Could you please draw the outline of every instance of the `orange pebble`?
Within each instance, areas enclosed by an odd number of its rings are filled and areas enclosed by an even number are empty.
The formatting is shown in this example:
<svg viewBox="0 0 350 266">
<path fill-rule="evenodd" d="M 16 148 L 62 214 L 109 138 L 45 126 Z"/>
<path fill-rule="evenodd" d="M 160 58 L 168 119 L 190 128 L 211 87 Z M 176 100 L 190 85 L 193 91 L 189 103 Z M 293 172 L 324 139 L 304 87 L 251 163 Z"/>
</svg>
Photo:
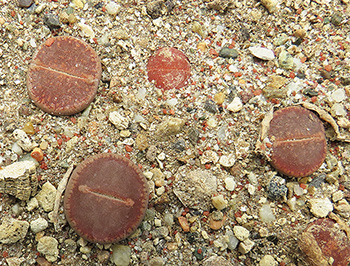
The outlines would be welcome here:
<svg viewBox="0 0 350 266">
<path fill-rule="evenodd" d="M 31 157 L 35 159 L 35 160 L 39 162 L 42 161 L 44 156 L 42 150 L 39 148 L 34 148 L 32 152 L 31 153 Z"/>
</svg>

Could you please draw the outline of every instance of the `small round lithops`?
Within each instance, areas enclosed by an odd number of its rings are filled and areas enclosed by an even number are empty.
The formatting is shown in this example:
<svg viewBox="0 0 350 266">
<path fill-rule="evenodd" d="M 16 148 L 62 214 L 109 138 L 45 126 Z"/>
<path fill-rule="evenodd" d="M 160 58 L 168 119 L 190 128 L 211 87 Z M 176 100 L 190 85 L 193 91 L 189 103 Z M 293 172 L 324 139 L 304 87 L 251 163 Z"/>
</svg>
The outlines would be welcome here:
<svg viewBox="0 0 350 266">
<path fill-rule="evenodd" d="M 270 140 L 272 144 L 271 151 L 271 164 L 281 173 L 289 176 L 298 177 L 308 176 L 318 169 L 324 161 L 327 149 L 325 131 L 321 120 L 312 112 L 302 107 L 296 106 L 292 106 L 278 110 L 273 114 L 273 118 L 270 122 L 270 126 L 268 134 Z"/>
<path fill-rule="evenodd" d="M 55 115 L 69 115 L 77 113 L 85 109 L 93 100 L 96 94 L 102 70 L 100 60 L 98 56 L 91 46 L 79 39 L 69 36 L 61 36 L 47 39 L 39 48 L 34 55 L 27 74 L 27 87 L 29 96 L 39 108 L 48 113 Z"/>
<path fill-rule="evenodd" d="M 148 77 L 149 81 L 154 81 L 156 87 L 166 90 L 176 88 L 174 89 L 178 89 L 186 85 L 190 76 L 191 72 L 191 67 L 187 57 L 184 53 L 179 50 L 175 48 L 169 47 L 163 47 L 165 48 L 158 49 L 153 56 L 151 56 L 149 60 L 147 65 Z"/>
<path fill-rule="evenodd" d="M 117 155 L 109 153 L 105 153 L 92 156 L 83 161 L 73 172 L 66 189 L 64 200 L 65 215 L 71 227 L 81 236 L 90 242 L 99 243 L 113 243 L 124 239 L 134 232 L 141 222 L 145 214 L 148 204 L 148 199 L 149 195 L 146 181 L 142 173 L 138 167 L 127 158 Z"/>
</svg>

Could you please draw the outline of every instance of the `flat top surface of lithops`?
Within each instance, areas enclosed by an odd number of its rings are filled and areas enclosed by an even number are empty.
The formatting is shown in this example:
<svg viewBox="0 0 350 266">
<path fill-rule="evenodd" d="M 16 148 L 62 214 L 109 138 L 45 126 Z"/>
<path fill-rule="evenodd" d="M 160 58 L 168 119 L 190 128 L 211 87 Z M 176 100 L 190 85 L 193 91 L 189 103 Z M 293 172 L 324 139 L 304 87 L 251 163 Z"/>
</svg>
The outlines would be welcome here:
<svg viewBox="0 0 350 266">
<path fill-rule="evenodd" d="M 47 39 L 39 48 L 34 55 L 27 74 L 27 86 L 29 95 L 36 105 L 44 111 L 54 115 L 69 115 L 77 113 L 86 108 L 93 100 L 96 94 L 101 74 L 101 64 L 98 56 L 91 46 L 79 39 L 68 36 L 61 36 Z"/>
<path fill-rule="evenodd" d="M 297 177 L 300 177 L 310 175 L 320 167 L 324 160 L 326 155 L 326 144 L 325 131 L 321 120 L 312 112 L 304 108 L 297 106 L 291 106 L 279 110 L 274 113 L 273 118 L 270 123 L 269 134 L 269 138 L 272 144 L 271 155 L 272 165 L 280 172 L 286 175 Z"/>
<path fill-rule="evenodd" d="M 112 243 L 123 239 L 130 235 L 140 224 L 144 216 L 148 203 L 148 191 L 145 179 L 140 170 L 129 160 L 124 157 L 109 153 L 105 153 L 89 157 L 78 166 L 73 172 L 66 189 L 64 201 L 65 214 L 70 225 L 79 235 L 91 242 L 104 243 Z"/>
<path fill-rule="evenodd" d="M 187 57 L 184 53 L 179 50 L 175 48 L 170 47 L 166 47 L 160 49 L 156 51 L 154 55 L 150 57 L 147 65 L 148 77 L 149 81 L 154 81 L 156 86 L 163 89 L 170 89 L 174 88 L 178 89 L 186 85 L 191 73 L 191 67 Z"/>
</svg>

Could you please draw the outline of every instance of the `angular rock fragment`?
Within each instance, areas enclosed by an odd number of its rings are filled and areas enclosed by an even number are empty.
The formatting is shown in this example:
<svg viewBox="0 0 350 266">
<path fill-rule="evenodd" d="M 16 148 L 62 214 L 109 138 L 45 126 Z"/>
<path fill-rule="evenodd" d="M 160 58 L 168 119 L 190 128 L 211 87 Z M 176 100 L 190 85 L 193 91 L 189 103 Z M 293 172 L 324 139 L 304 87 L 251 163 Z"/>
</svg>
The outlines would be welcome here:
<svg viewBox="0 0 350 266">
<path fill-rule="evenodd" d="M 24 238 L 28 232 L 29 224 L 28 222 L 15 219 L 8 217 L 9 218 L 5 218 L 0 226 L 0 243 L 7 244 L 15 243 L 16 242 Z"/>
<path fill-rule="evenodd" d="M 36 192 L 38 183 L 37 178 L 35 172 L 35 163 L 32 161 L 23 161 L 19 162 L 16 162 L 12 164 L 7 166 L 0 170 L 0 193 L 6 193 L 16 197 L 21 200 L 27 200 Z"/>
</svg>

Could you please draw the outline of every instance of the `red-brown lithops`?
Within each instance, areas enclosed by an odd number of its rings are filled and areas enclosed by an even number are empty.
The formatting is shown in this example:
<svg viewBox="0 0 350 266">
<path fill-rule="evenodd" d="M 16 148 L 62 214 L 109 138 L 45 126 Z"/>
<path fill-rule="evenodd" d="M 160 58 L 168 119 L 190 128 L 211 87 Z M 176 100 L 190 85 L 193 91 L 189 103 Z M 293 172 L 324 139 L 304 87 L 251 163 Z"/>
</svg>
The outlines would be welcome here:
<svg viewBox="0 0 350 266">
<path fill-rule="evenodd" d="M 148 194 L 147 183 L 140 169 L 127 158 L 117 155 L 109 153 L 104 153 L 89 157 L 80 164 L 74 171 L 71 176 L 66 189 L 64 200 L 64 207 L 67 220 L 73 229 L 81 236 L 90 242 L 99 243 L 113 243 L 124 239 L 134 232 L 141 222 L 145 214 L 148 204 Z"/>
<path fill-rule="evenodd" d="M 170 47 L 166 47 L 160 49 L 156 51 L 154 55 L 150 57 L 147 65 L 148 77 L 149 81 L 154 81 L 156 86 L 165 90 L 174 88 L 178 89 L 186 85 L 191 73 L 191 67 L 187 57 L 184 53 L 179 50 L 175 48 Z"/>
<path fill-rule="evenodd" d="M 289 176 L 298 177 L 302 177 L 310 175 L 319 168 L 325 159 L 327 147 L 324 127 L 320 119 L 312 112 L 304 108 L 297 106 L 291 106 L 279 110 L 274 113 L 273 118 L 270 123 L 269 134 L 269 138 L 272 144 L 271 151 L 271 164 L 281 173 Z"/>
<path fill-rule="evenodd" d="M 300 248 L 304 254 L 310 266 L 331 265 L 344 266 L 348 266 L 350 262 L 350 240 L 346 234 L 337 223 L 330 219 L 326 218 L 322 218 L 310 223 L 303 233 L 300 235 L 298 243 Z"/>
<path fill-rule="evenodd" d="M 69 115 L 77 113 L 85 109 L 93 100 L 96 94 L 101 74 L 101 65 L 99 57 L 93 49 L 88 44 L 81 40 L 70 36 L 61 36 L 47 39 L 39 48 L 34 55 L 27 74 L 27 85 L 29 96 L 38 107 L 44 111 L 54 115 Z"/>
</svg>

